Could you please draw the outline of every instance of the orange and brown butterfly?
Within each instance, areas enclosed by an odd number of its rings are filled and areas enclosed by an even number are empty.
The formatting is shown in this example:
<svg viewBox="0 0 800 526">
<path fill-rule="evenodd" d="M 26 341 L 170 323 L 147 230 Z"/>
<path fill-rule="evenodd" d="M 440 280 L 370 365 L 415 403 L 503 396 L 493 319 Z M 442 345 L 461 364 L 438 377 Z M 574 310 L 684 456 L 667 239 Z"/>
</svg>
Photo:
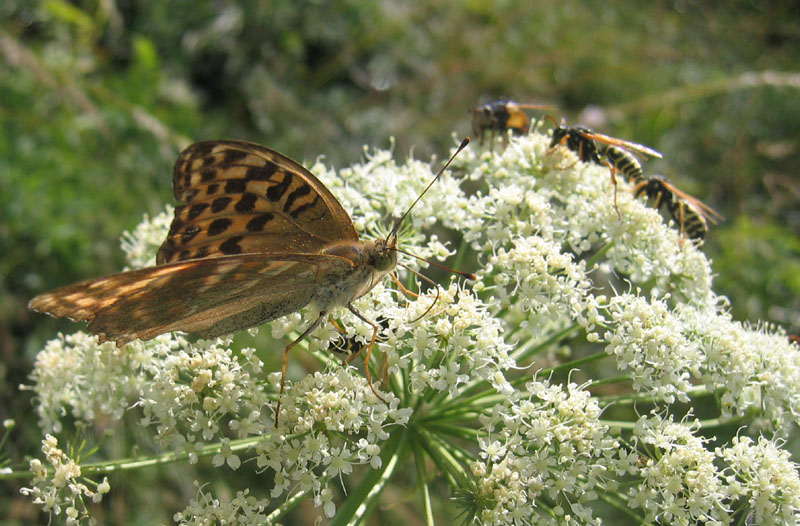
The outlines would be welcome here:
<svg viewBox="0 0 800 526">
<path fill-rule="evenodd" d="M 157 252 L 157 265 L 76 283 L 37 296 L 29 302 L 29 309 L 88 323 L 88 331 L 99 336 L 99 342 L 114 341 L 119 346 L 136 339 L 148 340 L 166 332 L 181 331 L 211 338 L 253 327 L 313 305 L 320 315 L 284 350 L 283 367 L 284 374 L 289 350 L 322 323 L 335 306 L 346 306 L 353 314 L 374 328 L 365 359 L 367 363 L 380 326 L 362 315 L 351 303 L 366 293 L 395 268 L 397 261 L 397 224 L 385 239 L 361 241 L 349 216 L 330 191 L 305 167 L 283 155 L 258 144 L 221 140 L 194 143 L 180 153 L 173 171 L 174 197 L 183 204 L 177 208 L 166 240 Z M 467 146 L 467 137 L 456 153 Z"/>
</svg>

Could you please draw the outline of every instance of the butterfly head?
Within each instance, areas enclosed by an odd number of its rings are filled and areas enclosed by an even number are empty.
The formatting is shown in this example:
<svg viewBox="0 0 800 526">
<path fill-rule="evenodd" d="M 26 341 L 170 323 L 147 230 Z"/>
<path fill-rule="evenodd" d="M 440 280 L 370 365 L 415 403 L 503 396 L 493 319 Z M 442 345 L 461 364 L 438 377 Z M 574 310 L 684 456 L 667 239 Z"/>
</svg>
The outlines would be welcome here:
<svg viewBox="0 0 800 526">
<path fill-rule="evenodd" d="M 378 272 L 388 272 L 395 268 L 397 261 L 397 236 L 393 236 L 388 239 L 379 239 L 373 242 L 375 248 L 371 251 L 371 264 Z"/>
</svg>

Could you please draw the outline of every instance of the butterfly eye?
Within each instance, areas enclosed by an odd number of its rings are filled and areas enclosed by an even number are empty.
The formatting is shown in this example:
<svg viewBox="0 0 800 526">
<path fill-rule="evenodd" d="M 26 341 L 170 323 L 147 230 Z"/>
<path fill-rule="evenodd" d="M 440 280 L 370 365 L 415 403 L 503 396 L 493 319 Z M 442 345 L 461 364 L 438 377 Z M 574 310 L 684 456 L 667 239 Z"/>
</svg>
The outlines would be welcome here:
<svg viewBox="0 0 800 526">
<path fill-rule="evenodd" d="M 395 260 L 396 257 L 394 252 L 387 251 L 383 251 L 375 254 L 373 264 L 377 271 L 383 271 L 388 270 L 394 267 L 396 263 Z"/>
</svg>

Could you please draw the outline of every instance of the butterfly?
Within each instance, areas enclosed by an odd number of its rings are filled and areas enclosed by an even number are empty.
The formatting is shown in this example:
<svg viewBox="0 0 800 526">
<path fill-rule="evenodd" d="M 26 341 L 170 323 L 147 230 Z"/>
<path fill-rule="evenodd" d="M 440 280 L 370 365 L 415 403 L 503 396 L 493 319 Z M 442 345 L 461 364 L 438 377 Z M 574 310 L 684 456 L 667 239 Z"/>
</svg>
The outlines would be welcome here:
<svg viewBox="0 0 800 526">
<path fill-rule="evenodd" d="M 195 142 L 180 153 L 173 170 L 174 197 L 183 204 L 176 207 L 169 233 L 158 251 L 155 266 L 84 281 L 38 295 L 29 302 L 29 309 L 58 317 L 88 322 L 87 331 L 98 336 L 100 342 L 114 341 L 119 347 L 135 339 L 148 340 L 167 332 L 182 331 L 206 338 L 213 338 L 265 323 L 312 305 L 320 315 L 284 349 L 281 388 L 283 394 L 288 351 L 324 322 L 334 307 L 345 306 L 356 316 L 374 328 L 364 361 L 368 363 L 380 326 L 360 313 L 352 304 L 394 270 L 397 263 L 397 230 L 405 214 L 385 239 L 361 241 L 348 214 L 328 189 L 306 168 L 284 155 L 257 144 L 226 140 Z M 365 367 L 367 379 L 374 393 L 380 398 L 370 379 L 369 367 Z M 467 137 L 457 152 L 467 146 Z"/>
</svg>

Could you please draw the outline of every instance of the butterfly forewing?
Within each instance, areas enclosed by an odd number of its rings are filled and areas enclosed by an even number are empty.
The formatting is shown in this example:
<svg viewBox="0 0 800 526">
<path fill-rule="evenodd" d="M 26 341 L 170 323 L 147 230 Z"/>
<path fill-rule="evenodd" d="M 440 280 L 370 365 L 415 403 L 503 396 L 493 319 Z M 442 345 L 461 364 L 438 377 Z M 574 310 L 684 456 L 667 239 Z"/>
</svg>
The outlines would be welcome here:
<svg viewBox="0 0 800 526">
<path fill-rule="evenodd" d="M 29 305 L 35 310 L 87 322 L 89 331 L 100 336 L 101 341 L 114 340 L 120 345 L 137 338 L 146 340 L 163 333 L 178 330 L 197 333 L 207 339 L 257 325 L 298 310 L 312 301 L 320 265 L 331 259 L 323 256 L 285 255 L 276 258 L 258 254 L 194 260 L 136 270 L 74 284 L 37 296 Z"/>
<path fill-rule="evenodd" d="M 281 154 L 259 145 L 235 141 L 208 141 L 193 144 L 181 153 L 175 165 L 173 176 L 174 196 L 185 205 L 177 207 L 167 240 L 158 251 L 157 262 L 161 264 L 192 259 L 249 253 L 316 253 L 331 244 L 344 241 L 358 241 L 358 236 L 348 215 L 335 198 L 316 177 L 302 166 Z"/>
</svg>

